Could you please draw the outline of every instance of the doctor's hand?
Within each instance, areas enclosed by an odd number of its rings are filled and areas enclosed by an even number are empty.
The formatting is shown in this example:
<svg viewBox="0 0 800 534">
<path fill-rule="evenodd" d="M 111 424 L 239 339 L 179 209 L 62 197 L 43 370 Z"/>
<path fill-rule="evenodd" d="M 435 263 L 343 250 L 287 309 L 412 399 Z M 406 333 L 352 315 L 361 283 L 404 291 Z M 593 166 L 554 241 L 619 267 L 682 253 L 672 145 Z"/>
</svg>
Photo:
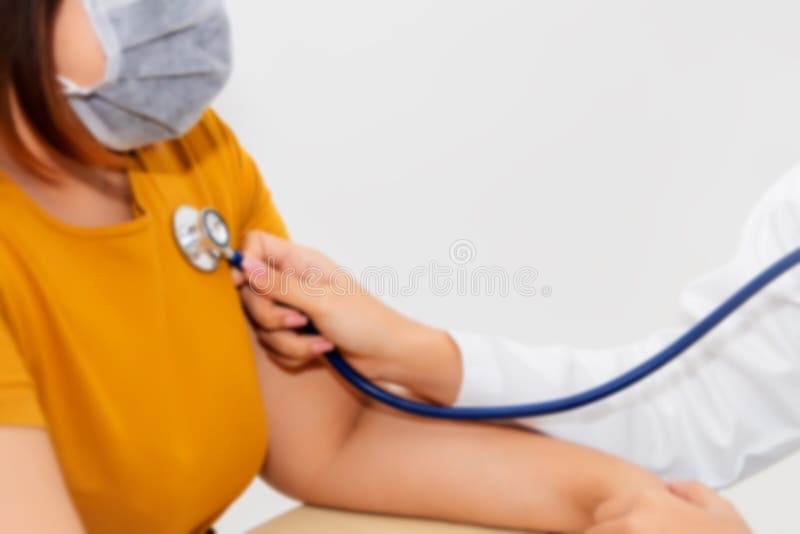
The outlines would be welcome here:
<svg viewBox="0 0 800 534">
<path fill-rule="evenodd" d="M 321 253 L 257 230 L 247 234 L 241 252 L 246 256 L 242 272 L 235 276 L 245 308 L 256 326 L 259 340 L 283 367 L 300 368 L 318 360 L 335 345 L 350 364 L 373 381 L 398 384 L 431 401 L 448 404 L 455 400 L 461 380 L 461 362 L 459 350 L 449 335 L 403 316 L 366 292 L 347 272 Z M 319 330 L 320 336 L 304 334 L 301 329 L 310 319 Z"/>
<path fill-rule="evenodd" d="M 669 485 L 670 492 L 649 492 L 608 502 L 598 508 L 595 514 L 595 525 L 584 534 L 663 534 L 667 533 L 696 534 L 752 534 L 750 529 L 731 504 L 701 484 L 690 482 L 677 482 Z"/>
</svg>

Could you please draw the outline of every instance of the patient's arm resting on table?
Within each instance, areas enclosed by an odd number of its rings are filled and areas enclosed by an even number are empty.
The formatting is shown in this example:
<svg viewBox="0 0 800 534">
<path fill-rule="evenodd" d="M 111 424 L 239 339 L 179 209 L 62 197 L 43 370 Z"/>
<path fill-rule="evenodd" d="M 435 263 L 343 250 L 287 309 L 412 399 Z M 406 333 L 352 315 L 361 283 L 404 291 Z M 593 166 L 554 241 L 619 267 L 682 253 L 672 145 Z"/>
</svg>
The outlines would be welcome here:
<svg viewBox="0 0 800 534">
<path fill-rule="evenodd" d="M 297 373 L 283 370 L 257 346 L 257 363 L 270 424 L 270 447 L 263 471 L 264 478 L 278 489 L 294 497 L 310 503 L 353 510 L 408 515 L 506 527 L 577 533 L 589 525 L 594 509 L 604 500 L 629 492 L 662 487 L 659 481 L 640 469 L 600 453 L 511 428 L 490 425 L 422 420 L 368 405 L 343 386 L 328 368 L 318 365 Z"/>
</svg>

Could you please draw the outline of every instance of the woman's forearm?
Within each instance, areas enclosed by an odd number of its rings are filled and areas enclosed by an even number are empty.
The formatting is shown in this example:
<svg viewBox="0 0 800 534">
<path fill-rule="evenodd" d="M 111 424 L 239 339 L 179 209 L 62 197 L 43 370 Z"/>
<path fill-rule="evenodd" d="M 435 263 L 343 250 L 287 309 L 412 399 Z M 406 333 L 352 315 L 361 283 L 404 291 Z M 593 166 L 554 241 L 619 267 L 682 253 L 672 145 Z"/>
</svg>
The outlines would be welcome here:
<svg viewBox="0 0 800 534">
<path fill-rule="evenodd" d="M 589 525 L 595 508 L 604 501 L 627 493 L 662 487 L 661 481 L 631 465 L 598 452 L 508 427 L 420 419 L 371 408 L 364 412 L 340 451 L 316 477 L 301 497 L 311 503 L 362 511 L 408 515 L 504 527 L 559 532 L 580 532 Z"/>
</svg>

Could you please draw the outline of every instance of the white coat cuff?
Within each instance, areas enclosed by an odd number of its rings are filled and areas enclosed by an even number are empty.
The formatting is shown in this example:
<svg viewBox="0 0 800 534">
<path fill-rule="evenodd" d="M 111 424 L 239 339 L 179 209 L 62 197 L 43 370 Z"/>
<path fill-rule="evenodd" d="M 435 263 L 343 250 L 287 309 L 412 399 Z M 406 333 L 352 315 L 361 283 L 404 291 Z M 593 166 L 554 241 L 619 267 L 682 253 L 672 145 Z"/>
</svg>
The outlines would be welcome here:
<svg viewBox="0 0 800 534">
<path fill-rule="evenodd" d="M 503 392 L 503 376 L 497 360 L 497 355 L 490 336 L 461 332 L 448 332 L 460 350 L 462 365 L 462 383 L 454 406 L 477 406 L 491 404 L 500 400 Z"/>
</svg>

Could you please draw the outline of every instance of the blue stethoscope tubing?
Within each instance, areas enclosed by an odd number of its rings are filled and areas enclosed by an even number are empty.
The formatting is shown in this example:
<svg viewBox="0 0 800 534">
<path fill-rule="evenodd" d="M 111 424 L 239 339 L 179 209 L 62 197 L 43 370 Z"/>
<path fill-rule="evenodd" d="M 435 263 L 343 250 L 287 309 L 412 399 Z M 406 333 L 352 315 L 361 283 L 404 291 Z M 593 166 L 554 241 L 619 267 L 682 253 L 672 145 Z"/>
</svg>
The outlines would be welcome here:
<svg viewBox="0 0 800 534">
<path fill-rule="evenodd" d="M 645 361 L 613 379 L 582 392 L 555 399 L 526 404 L 492 407 L 453 407 L 432 405 L 407 399 L 391 393 L 373 383 L 350 365 L 335 348 L 325 355 L 334 369 L 349 383 L 365 395 L 395 409 L 412 414 L 431 418 L 455 420 L 499 420 L 543 416 L 574 410 L 600 401 L 633 386 L 677 358 L 768 285 L 800 263 L 800 249 L 797 249 L 774 263 L 747 283 L 700 321 L 662 350 Z M 229 260 L 237 268 L 241 262 L 241 255 L 237 253 L 236 260 Z M 314 334 L 319 333 L 312 323 L 305 330 Z"/>
</svg>

